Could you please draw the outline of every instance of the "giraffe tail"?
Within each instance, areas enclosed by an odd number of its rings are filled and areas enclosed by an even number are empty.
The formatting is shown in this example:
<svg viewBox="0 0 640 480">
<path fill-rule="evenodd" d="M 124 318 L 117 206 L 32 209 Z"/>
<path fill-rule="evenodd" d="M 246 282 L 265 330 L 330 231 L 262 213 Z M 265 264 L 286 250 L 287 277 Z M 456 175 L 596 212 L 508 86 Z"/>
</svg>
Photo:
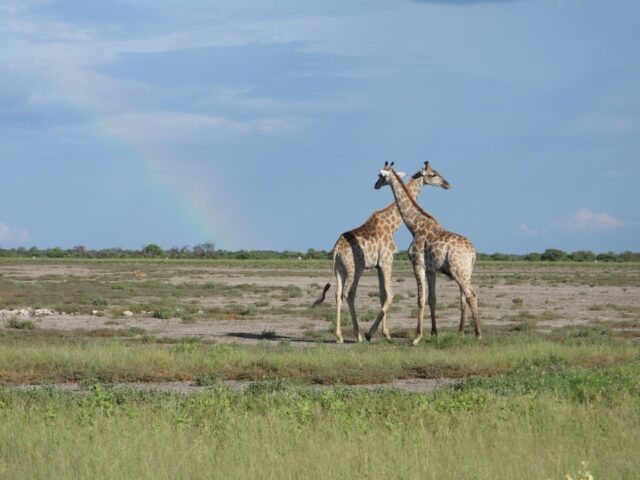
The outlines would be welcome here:
<svg viewBox="0 0 640 480">
<path fill-rule="evenodd" d="M 315 301 L 312 305 L 312 308 L 318 306 L 324 301 L 326 297 L 326 293 L 329 289 L 331 285 L 331 281 L 329 281 L 324 287 L 321 294 Z M 333 260 L 332 273 L 331 280 L 336 274 L 336 259 L 337 253 L 334 247 L 333 254 Z"/>
<path fill-rule="evenodd" d="M 328 282 L 324 287 L 322 292 L 320 296 L 315 301 L 312 305 L 312 307 L 315 307 L 320 304 L 324 301 L 326 297 L 326 293 L 329 289 L 332 283 Z"/>
</svg>

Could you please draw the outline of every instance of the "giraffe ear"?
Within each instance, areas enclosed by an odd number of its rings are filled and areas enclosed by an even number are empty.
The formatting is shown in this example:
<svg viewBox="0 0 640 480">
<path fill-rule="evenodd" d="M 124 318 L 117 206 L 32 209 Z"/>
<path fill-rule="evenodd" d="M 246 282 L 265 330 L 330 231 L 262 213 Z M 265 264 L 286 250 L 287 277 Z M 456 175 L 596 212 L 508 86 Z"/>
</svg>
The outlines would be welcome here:
<svg viewBox="0 0 640 480">
<path fill-rule="evenodd" d="M 399 178 L 403 178 L 407 175 L 406 174 L 405 172 L 396 172 Z"/>
</svg>

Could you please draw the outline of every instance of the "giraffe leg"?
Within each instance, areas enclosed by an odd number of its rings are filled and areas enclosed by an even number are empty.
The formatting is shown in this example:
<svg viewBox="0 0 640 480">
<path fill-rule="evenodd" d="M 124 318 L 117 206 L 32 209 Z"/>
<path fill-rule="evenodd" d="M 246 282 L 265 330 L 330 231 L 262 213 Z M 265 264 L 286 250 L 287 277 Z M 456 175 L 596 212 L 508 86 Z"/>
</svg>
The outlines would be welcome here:
<svg viewBox="0 0 640 480">
<path fill-rule="evenodd" d="M 430 310 L 431 322 L 431 336 L 437 336 L 438 334 L 436 324 L 436 276 L 435 272 L 430 272 L 426 274 L 428 286 L 428 302 Z"/>
<path fill-rule="evenodd" d="M 381 309 L 374 323 L 368 332 L 364 334 L 367 340 L 371 340 L 381 321 L 382 323 L 382 331 L 383 335 L 387 340 L 391 340 L 391 338 L 387 324 L 387 312 L 393 300 L 393 295 L 391 279 L 392 266 L 377 266 L 378 274 Z"/>
<path fill-rule="evenodd" d="M 465 334 L 466 311 L 466 298 L 463 291 L 462 287 L 460 287 L 460 304 L 461 314 L 459 328 L 459 334 L 462 336 L 466 335 Z"/>
<path fill-rule="evenodd" d="M 336 285 L 335 289 L 336 303 L 336 321 L 335 334 L 337 338 L 336 343 L 343 343 L 343 338 L 341 328 L 341 310 L 343 295 L 344 283 L 346 275 L 344 271 L 340 269 L 337 269 L 336 276 Z"/>
<path fill-rule="evenodd" d="M 474 322 L 474 327 L 475 335 L 479 340 L 481 337 L 480 323 L 477 305 L 477 295 L 475 291 L 471 288 L 470 283 L 468 283 L 460 286 L 466 299 L 467 303 L 471 309 L 472 315 Z"/>
<path fill-rule="evenodd" d="M 355 299 L 358 286 L 362 271 L 358 270 L 360 271 L 356 271 L 352 282 L 348 291 L 347 300 L 348 305 L 353 326 L 354 334 L 357 342 L 362 342 L 362 336 L 360 332 L 356 314 L 355 305 Z"/>
<path fill-rule="evenodd" d="M 370 328 L 368 332 L 365 332 L 365 337 L 367 341 L 370 341 L 377 330 L 382 319 L 381 313 L 379 313 L 376 319 L 373 324 Z M 380 266 L 376 267 L 378 273 L 379 285 L 379 291 L 380 301 L 382 305 L 384 301 L 383 298 L 386 294 L 383 288 L 383 283 L 382 285 L 383 280 L 381 275 Z"/>
<path fill-rule="evenodd" d="M 425 268 L 423 262 L 414 263 L 414 273 L 417 281 L 418 311 L 418 319 L 416 335 L 415 339 L 413 341 L 413 345 L 418 345 L 423 335 L 425 300 L 425 282 Z"/>
</svg>

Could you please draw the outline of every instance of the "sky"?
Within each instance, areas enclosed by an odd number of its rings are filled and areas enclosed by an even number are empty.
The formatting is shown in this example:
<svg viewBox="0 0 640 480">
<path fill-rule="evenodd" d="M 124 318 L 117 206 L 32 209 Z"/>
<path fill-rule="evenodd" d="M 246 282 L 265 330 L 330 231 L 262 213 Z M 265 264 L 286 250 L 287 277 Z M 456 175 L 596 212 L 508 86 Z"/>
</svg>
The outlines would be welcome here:
<svg viewBox="0 0 640 480">
<path fill-rule="evenodd" d="M 640 251 L 640 3 L 634 0 L 354 0 L 346 1 L 180 0 L 0 0 L 0 247 L 137 248 L 154 242 L 166 248 L 212 242 L 220 249 L 330 250 L 341 233 L 361 225 L 372 212 L 393 202 L 392 190 L 372 188 L 385 161 L 394 161 L 399 170 L 414 174 L 426 159 L 453 185 L 449 191 L 425 186 L 418 202 L 446 228 L 470 238 L 479 252 L 525 253 L 553 247 L 567 250 Z M 401 250 L 408 247 L 411 236 L 403 226 L 396 237 Z"/>
</svg>

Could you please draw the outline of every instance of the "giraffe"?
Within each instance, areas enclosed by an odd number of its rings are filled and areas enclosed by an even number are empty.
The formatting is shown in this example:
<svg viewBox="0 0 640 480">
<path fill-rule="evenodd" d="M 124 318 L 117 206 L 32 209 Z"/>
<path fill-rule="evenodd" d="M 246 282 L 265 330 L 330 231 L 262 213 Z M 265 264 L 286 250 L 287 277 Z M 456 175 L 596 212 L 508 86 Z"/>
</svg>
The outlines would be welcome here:
<svg viewBox="0 0 640 480">
<path fill-rule="evenodd" d="M 436 273 L 443 273 L 455 281 L 459 285 L 461 314 L 459 328 L 460 335 L 464 335 L 466 304 L 471 308 L 476 338 L 481 338 L 480 326 L 477 305 L 477 293 L 472 289 L 471 278 L 476 255 L 474 247 L 466 237 L 450 232 L 440 226 L 437 220 L 420 207 L 402 180 L 404 174 L 393 169 L 393 163 L 386 162 L 380 173 L 374 189 L 379 189 L 383 186 L 390 185 L 403 220 L 413 236 L 413 241 L 409 249 L 409 255 L 413 265 L 418 291 L 418 320 L 416 336 L 412 343 L 417 346 L 423 335 L 423 330 L 425 303 L 425 274 L 428 285 L 428 299 L 432 325 L 431 334 L 437 337 L 436 318 Z M 427 162 L 423 169 L 425 176 L 438 175 Z"/>
<path fill-rule="evenodd" d="M 358 342 L 362 340 L 355 309 L 355 296 L 361 276 L 365 269 L 377 268 L 381 309 L 369 331 L 365 333 L 365 337 L 369 342 L 382 321 L 382 335 L 387 339 L 391 339 L 387 323 L 386 315 L 393 299 L 391 279 L 393 262 L 397 249 L 393 236 L 403 222 L 395 202 L 381 210 L 374 212 L 362 226 L 344 233 L 339 238 L 332 249 L 333 263 L 332 279 L 335 275 L 336 283 L 335 293 L 336 301 L 336 331 L 337 343 L 343 343 L 343 339 L 340 320 L 342 301 L 345 294 L 353 326 L 355 336 Z M 450 184 L 437 173 L 429 176 L 424 174 L 424 167 L 410 179 L 407 185 L 408 192 L 413 198 L 417 197 L 424 185 L 433 185 L 448 189 Z M 324 301 L 327 292 L 331 285 L 331 281 L 325 285 L 320 297 L 313 303 L 314 307 Z"/>
</svg>

